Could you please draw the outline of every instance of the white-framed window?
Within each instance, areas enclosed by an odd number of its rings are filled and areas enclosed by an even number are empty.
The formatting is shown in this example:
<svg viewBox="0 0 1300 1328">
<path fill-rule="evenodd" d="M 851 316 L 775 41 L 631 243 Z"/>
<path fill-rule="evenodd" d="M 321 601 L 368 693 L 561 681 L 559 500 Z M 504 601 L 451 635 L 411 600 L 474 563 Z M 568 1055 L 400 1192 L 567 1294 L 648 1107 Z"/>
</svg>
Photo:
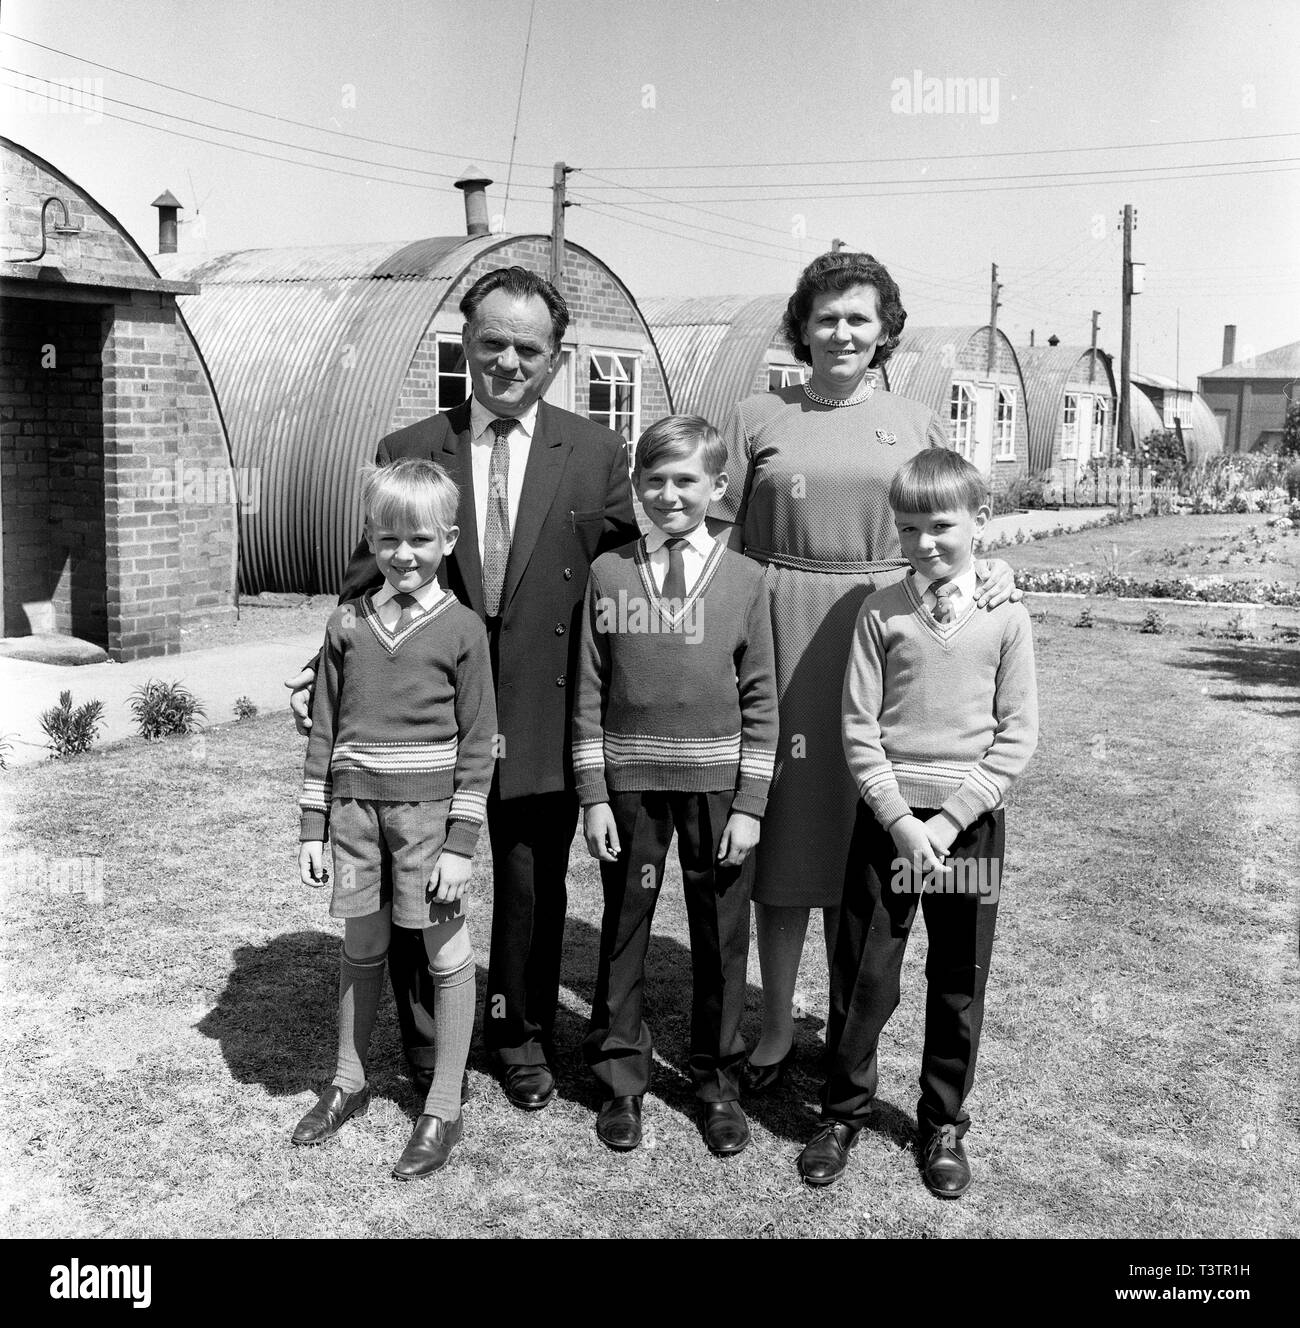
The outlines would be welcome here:
<svg viewBox="0 0 1300 1328">
<path fill-rule="evenodd" d="M 640 384 L 640 357 L 634 353 L 592 350 L 590 359 L 588 403 L 588 417 L 622 435 L 631 449 L 639 432 Z"/>
<path fill-rule="evenodd" d="M 1110 428 L 1109 418 L 1110 414 L 1110 401 L 1103 397 L 1096 397 L 1093 406 L 1093 454 L 1104 457 L 1109 455 L 1111 451 Z"/>
<path fill-rule="evenodd" d="M 1067 392 L 1064 396 L 1061 441 L 1061 455 L 1063 459 L 1077 458 L 1079 441 L 1078 396 Z"/>
<path fill-rule="evenodd" d="M 792 385 L 801 385 L 807 381 L 805 367 L 799 364 L 768 365 L 768 391 L 776 391 Z"/>
<path fill-rule="evenodd" d="M 1189 428 L 1191 424 L 1191 394 L 1180 390 L 1168 390 L 1163 393 L 1163 422 L 1166 429 L 1173 432 L 1178 422 L 1185 428 Z"/>
<path fill-rule="evenodd" d="M 973 447 L 975 399 L 973 389 L 965 384 L 955 383 L 951 389 L 949 435 L 951 447 L 967 460 L 971 459 Z"/>
<path fill-rule="evenodd" d="M 996 433 L 996 454 L 998 459 L 1015 460 L 1016 391 L 1012 388 L 999 388 L 997 394 Z"/>
<path fill-rule="evenodd" d="M 437 364 L 435 408 L 439 411 L 444 411 L 462 403 L 471 396 L 472 386 L 462 342 L 459 336 L 447 334 L 437 336 Z"/>
</svg>

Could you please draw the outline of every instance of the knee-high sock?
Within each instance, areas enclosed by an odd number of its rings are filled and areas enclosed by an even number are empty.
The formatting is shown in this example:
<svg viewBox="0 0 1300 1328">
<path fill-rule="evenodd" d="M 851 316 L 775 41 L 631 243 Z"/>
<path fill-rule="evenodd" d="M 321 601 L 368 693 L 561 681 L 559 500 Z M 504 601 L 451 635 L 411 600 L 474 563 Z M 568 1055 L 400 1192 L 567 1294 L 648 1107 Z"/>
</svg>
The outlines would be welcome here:
<svg viewBox="0 0 1300 1328">
<path fill-rule="evenodd" d="M 385 954 L 358 962 L 341 951 L 340 970 L 337 1068 L 332 1083 L 348 1092 L 358 1091 L 366 1082 L 366 1065 L 370 1040 L 377 1012 L 383 981 Z"/>
<path fill-rule="evenodd" d="M 436 1068 L 432 1084 L 426 1098 L 424 1112 L 450 1122 L 460 1115 L 461 1084 L 468 1057 L 474 1022 L 476 1000 L 475 965 L 472 954 L 462 965 L 445 973 L 430 969 L 435 990 L 434 1016 L 436 1043 Z"/>
</svg>

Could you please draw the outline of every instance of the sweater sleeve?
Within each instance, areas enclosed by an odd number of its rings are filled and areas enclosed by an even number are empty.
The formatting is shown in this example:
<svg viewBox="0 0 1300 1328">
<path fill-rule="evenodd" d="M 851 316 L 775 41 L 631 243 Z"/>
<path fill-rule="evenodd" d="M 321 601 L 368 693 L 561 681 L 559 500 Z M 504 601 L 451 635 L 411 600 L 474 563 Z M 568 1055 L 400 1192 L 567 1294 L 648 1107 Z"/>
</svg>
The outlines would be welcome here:
<svg viewBox="0 0 1300 1328">
<path fill-rule="evenodd" d="M 762 578 L 755 578 L 754 590 L 747 612 L 744 641 L 736 656 L 736 667 L 742 723 L 741 751 L 737 785 L 731 809 L 758 818 L 763 816 L 774 771 L 779 725 L 773 642 L 768 591 Z"/>
<path fill-rule="evenodd" d="M 578 657 L 578 677 L 572 733 L 572 760 L 575 783 L 580 805 L 584 807 L 610 801 L 606 782 L 603 743 L 603 721 L 611 661 L 608 633 L 602 631 L 599 619 L 600 587 L 594 570 L 588 580 Z"/>
<path fill-rule="evenodd" d="M 868 604 L 859 613 L 845 674 L 842 695 L 842 732 L 845 756 L 856 786 L 881 826 L 887 829 L 895 822 L 911 813 L 911 808 L 901 795 L 893 768 L 884 750 L 879 720 L 884 696 L 884 679 L 887 651 L 880 621 Z"/>
<path fill-rule="evenodd" d="M 994 697 L 995 734 L 987 752 L 966 776 L 960 788 L 945 801 L 942 810 L 965 828 L 982 814 L 998 806 L 1013 781 L 1023 772 L 1037 745 L 1038 727 L 1036 682 L 1030 619 L 1022 605 L 1014 605 L 1003 633 Z"/>
<path fill-rule="evenodd" d="M 745 423 L 739 402 L 733 409 L 722 431 L 726 449 L 725 471 L 730 480 L 724 496 L 711 504 L 708 513 L 710 517 L 739 526 L 744 526 L 753 475 L 753 460 Z"/>
<path fill-rule="evenodd" d="M 497 717 L 487 637 L 483 626 L 476 616 L 469 624 L 457 658 L 454 706 L 458 736 L 454 782 L 444 850 L 472 858 L 484 820 L 496 757 Z"/>
<path fill-rule="evenodd" d="M 309 734 L 300 799 L 300 842 L 323 841 L 327 835 L 332 786 L 330 771 L 343 678 L 343 652 L 336 611 L 327 625 L 324 643 L 317 659 L 319 671 L 315 687 L 311 712 L 312 726 Z"/>
</svg>

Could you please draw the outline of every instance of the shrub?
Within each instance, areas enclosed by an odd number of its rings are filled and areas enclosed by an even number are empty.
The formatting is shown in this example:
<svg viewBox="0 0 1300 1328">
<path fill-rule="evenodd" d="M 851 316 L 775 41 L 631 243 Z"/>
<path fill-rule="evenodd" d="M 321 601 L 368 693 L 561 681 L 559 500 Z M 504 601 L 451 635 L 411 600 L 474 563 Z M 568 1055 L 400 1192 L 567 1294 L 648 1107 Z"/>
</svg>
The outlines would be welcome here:
<svg viewBox="0 0 1300 1328">
<path fill-rule="evenodd" d="M 1166 628 L 1166 618 L 1155 609 L 1149 609 L 1139 631 L 1144 634 L 1163 634 Z"/>
<path fill-rule="evenodd" d="M 234 703 L 234 713 L 238 720 L 250 719 L 256 717 L 259 713 L 258 708 L 254 702 L 246 696 L 240 696 Z"/>
<path fill-rule="evenodd" d="M 0 770 L 7 769 L 7 760 L 8 756 L 12 750 L 12 744 L 9 740 L 9 735 L 0 735 Z"/>
<path fill-rule="evenodd" d="M 178 682 L 168 684 L 158 680 L 149 679 L 132 693 L 129 702 L 141 736 L 150 741 L 167 736 L 189 734 L 199 727 L 197 720 L 206 716 L 204 709 L 191 692 Z"/>
<path fill-rule="evenodd" d="M 45 710 L 40 717 L 41 727 L 48 737 L 51 750 L 51 759 L 62 759 L 89 751 L 102 726 L 103 702 L 98 700 L 87 701 L 73 710 L 71 690 L 64 690 L 60 696 L 58 705 Z"/>
<path fill-rule="evenodd" d="M 1094 616 L 1090 607 L 1086 605 L 1081 611 L 1079 617 L 1073 625 L 1077 628 L 1093 628 L 1095 624 Z"/>
<path fill-rule="evenodd" d="M 1284 423 L 1283 435 L 1280 446 L 1280 453 L 1283 457 L 1300 455 L 1300 402 L 1293 402 L 1288 405 Z M 1288 489 L 1289 494 L 1293 497 L 1297 496 L 1295 492 Z"/>
<path fill-rule="evenodd" d="M 1300 500 L 1300 461 L 1293 461 L 1286 469 L 1283 474 L 1282 481 L 1288 497 L 1293 501 Z"/>
<path fill-rule="evenodd" d="M 1046 506 L 1046 485 L 1043 477 L 1018 475 L 1009 479 L 1005 485 L 994 492 L 992 508 L 994 516 L 1009 514 L 1021 510 L 1040 508 Z"/>
</svg>

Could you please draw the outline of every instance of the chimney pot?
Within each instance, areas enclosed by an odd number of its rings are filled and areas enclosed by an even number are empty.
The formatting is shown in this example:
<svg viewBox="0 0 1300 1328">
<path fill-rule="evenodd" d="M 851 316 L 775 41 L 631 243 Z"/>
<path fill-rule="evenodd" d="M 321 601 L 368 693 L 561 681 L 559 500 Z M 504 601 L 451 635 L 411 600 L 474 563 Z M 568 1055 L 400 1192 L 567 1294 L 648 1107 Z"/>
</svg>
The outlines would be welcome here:
<svg viewBox="0 0 1300 1328">
<path fill-rule="evenodd" d="M 470 165 L 454 183 L 464 194 L 467 236 L 487 235 L 490 229 L 488 220 L 486 189 L 494 181 L 475 165 Z"/>
<path fill-rule="evenodd" d="M 151 205 L 159 209 L 158 254 L 177 252 L 177 241 L 178 231 L 177 214 L 182 206 L 169 190 L 165 190 Z"/>
</svg>

